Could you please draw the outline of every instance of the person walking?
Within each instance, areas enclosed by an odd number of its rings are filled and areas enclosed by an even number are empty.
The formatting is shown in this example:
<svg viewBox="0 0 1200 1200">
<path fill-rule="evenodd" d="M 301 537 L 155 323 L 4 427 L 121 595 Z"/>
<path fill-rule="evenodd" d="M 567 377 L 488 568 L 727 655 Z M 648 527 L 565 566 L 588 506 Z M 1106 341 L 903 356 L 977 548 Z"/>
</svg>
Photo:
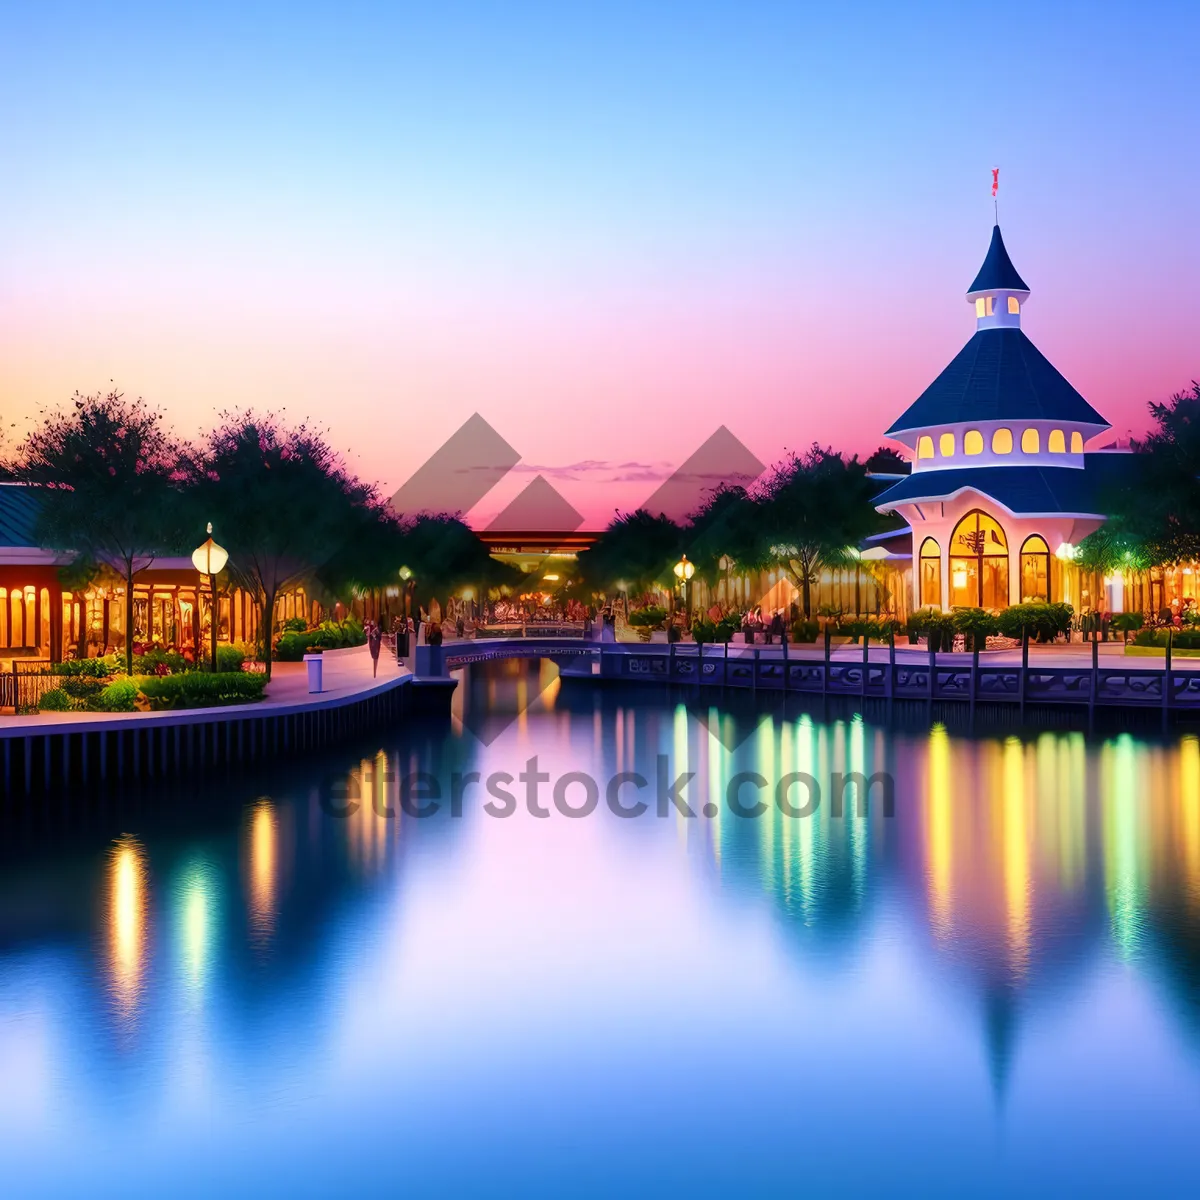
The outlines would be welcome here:
<svg viewBox="0 0 1200 1200">
<path fill-rule="evenodd" d="M 373 677 L 377 677 L 378 664 L 382 640 L 382 631 L 379 625 L 374 621 L 369 621 L 366 629 L 368 649 L 373 663 Z"/>
</svg>

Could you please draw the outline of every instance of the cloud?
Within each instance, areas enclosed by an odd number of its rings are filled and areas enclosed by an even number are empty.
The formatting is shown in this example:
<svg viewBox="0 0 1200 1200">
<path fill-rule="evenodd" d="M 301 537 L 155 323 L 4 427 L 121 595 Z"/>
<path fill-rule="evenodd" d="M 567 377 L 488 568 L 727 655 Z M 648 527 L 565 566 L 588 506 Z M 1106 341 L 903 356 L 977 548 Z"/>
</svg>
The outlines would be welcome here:
<svg viewBox="0 0 1200 1200">
<path fill-rule="evenodd" d="M 603 482 L 658 481 L 669 476 L 671 468 L 667 463 L 657 464 L 633 462 L 613 463 L 608 461 L 587 459 L 564 465 L 554 466 L 543 464 L 521 462 L 513 469 L 517 472 L 539 475 L 559 480 L 577 481 L 587 479 Z"/>
</svg>

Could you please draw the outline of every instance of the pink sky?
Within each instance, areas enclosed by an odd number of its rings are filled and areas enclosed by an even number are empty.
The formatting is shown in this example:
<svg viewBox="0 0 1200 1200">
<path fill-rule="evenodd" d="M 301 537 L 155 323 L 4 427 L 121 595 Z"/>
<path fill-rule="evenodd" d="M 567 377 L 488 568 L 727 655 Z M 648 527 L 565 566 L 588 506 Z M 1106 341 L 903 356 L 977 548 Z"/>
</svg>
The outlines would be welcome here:
<svg viewBox="0 0 1200 1200">
<path fill-rule="evenodd" d="M 324 422 L 357 471 L 390 494 L 474 412 L 480 413 L 594 525 L 633 505 L 723 422 L 764 462 L 816 441 L 863 455 L 970 337 L 974 321 L 962 295 L 984 257 L 992 225 L 991 166 L 1001 164 L 1000 218 L 1014 263 L 1033 289 L 1024 329 L 1118 432 L 1144 428 L 1147 406 L 1200 377 L 1195 100 L 1186 50 L 1197 34 L 1194 5 L 1152 14 L 1090 9 L 1086 24 L 1051 5 L 998 24 L 991 9 L 950 6 L 921 20 L 902 8 L 748 11 L 713 5 L 682 23 L 664 10 L 481 12 L 467 24 L 424 11 L 334 17 L 320 8 L 205 7 L 205 15 L 119 6 L 62 20 L 38 4 L 13 14 L 0 80 L 5 185 L 0 191 L 0 427 L 17 436 L 44 406 L 113 386 L 161 405 L 181 432 L 193 436 L 229 407 L 279 408 Z M 473 514 L 486 521 L 523 481 L 517 472 Z"/>
</svg>

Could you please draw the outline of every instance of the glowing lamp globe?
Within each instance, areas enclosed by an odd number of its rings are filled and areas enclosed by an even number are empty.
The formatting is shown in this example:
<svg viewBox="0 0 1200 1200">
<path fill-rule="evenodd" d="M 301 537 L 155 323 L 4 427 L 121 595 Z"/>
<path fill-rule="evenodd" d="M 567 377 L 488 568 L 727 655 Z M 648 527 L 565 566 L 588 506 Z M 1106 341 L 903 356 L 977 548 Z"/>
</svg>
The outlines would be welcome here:
<svg viewBox="0 0 1200 1200">
<path fill-rule="evenodd" d="M 192 562 L 198 572 L 211 576 L 219 575 L 228 562 L 228 554 L 226 550 L 214 541 L 211 535 L 213 526 L 209 523 L 207 529 L 209 536 L 205 542 L 192 553 Z"/>
<path fill-rule="evenodd" d="M 690 580 L 694 574 L 695 569 L 694 564 L 688 561 L 686 555 L 682 555 L 680 561 L 674 565 L 673 570 L 676 577 L 683 581 Z"/>
</svg>

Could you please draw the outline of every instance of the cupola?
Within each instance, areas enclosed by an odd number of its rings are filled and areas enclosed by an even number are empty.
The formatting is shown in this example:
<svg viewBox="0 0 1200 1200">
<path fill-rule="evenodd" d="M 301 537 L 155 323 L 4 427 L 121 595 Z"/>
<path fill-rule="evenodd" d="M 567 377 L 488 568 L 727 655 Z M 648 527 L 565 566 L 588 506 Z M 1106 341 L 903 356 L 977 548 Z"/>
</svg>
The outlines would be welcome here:
<svg viewBox="0 0 1200 1200">
<path fill-rule="evenodd" d="M 1030 291 L 1012 263 L 1005 247 L 999 226 L 995 224 L 985 260 L 968 290 L 966 299 L 975 306 L 978 330 L 1019 328 L 1021 309 L 1030 295 Z"/>
</svg>

